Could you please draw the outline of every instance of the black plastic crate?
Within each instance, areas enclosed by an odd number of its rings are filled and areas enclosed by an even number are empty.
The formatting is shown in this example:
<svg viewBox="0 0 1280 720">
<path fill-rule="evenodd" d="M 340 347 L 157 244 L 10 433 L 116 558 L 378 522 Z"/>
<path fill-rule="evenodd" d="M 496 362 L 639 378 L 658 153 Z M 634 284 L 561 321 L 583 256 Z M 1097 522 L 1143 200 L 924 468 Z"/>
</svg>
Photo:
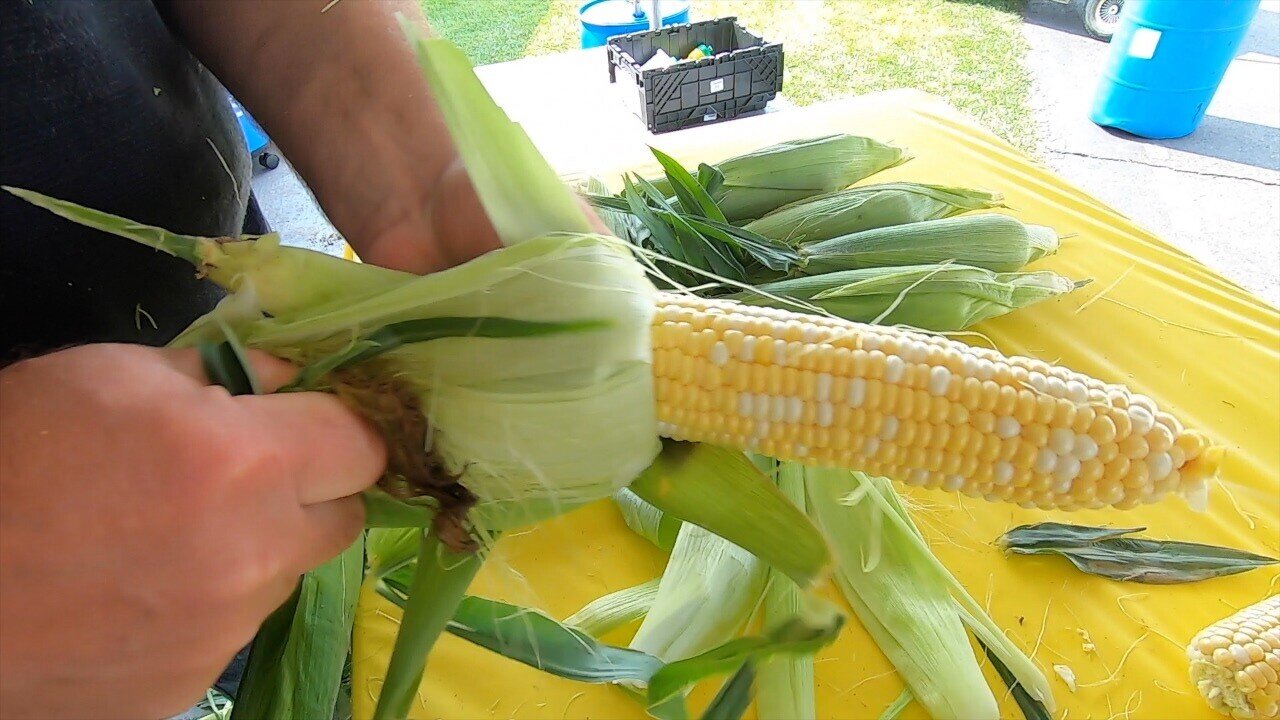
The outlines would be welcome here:
<svg viewBox="0 0 1280 720">
<path fill-rule="evenodd" d="M 618 82 L 620 73 L 624 82 L 634 82 L 637 91 L 622 93 L 634 112 L 644 121 L 651 132 L 660 133 L 709 122 L 729 119 L 760 110 L 781 91 L 783 75 L 783 51 L 781 43 L 769 43 L 739 25 L 735 16 L 674 26 L 610 38 L 607 47 L 611 82 Z M 641 66 L 656 54 L 660 48 L 678 61 L 669 67 L 641 70 Z M 709 45 L 716 54 L 696 61 L 680 60 L 701 44 Z"/>
</svg>

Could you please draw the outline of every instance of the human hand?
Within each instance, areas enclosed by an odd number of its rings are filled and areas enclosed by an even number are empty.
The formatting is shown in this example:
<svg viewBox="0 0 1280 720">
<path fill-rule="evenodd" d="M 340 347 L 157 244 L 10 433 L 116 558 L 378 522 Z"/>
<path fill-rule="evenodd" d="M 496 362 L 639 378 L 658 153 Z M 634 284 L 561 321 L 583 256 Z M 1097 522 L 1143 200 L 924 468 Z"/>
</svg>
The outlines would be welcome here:
<svg viewBox="0 0 1280 720">
<path fill-rule="evenodd" d="M 501 240 L 492 225 L 460 161 L 456 159 L 444 172 L 428 197 L 417 206 L 408 202 L 403 209 L 381 222 L 373 221 L 369 226 L 377 228 L 366 237 L 353 241 L 365 248 L 361 253 L 361 260 L 389 268 L 423 274 L 448 268 L 465 262 L 501 246 Z M 592 228 L 597 232 L 608 235 L 612 233 L 586 202 L 579 200 Z"/>
<path fill-rule="evenodd" d="M 262 620 L 291 594 L 299 575 L 348 547 L 363 527 L 363 508 L 357 493 L 375 482 L 385 466 L 385 445 L 373 430 L 332 396 L 316 393 L 234 397 L 207 382 L 196 352 L 123 345 L 89 345 L 22 362 L 0 371 L 0 717 L 168 717 L 189 707 L 255 633 Z M 263 385 L 274 389 L 293 378 L 293 366 L 255 351 L 250 358 Z"/>
</svg>

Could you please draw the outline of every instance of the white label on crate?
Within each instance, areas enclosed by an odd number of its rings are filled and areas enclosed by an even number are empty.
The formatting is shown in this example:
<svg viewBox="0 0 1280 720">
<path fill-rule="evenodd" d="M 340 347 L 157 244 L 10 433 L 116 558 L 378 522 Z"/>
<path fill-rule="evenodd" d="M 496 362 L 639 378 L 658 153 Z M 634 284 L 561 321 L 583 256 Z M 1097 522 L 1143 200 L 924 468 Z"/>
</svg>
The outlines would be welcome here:
<svg viewBox="0 0 1280 720">
<path fill-rule="evenodd" d="M 718 78 L 710 81 L 709 84 L 709 88 L 708 92 L 712 93 L 721 92 L 724 88 L 725 82 L 723 78 Z"/>
<path fill-rule="evenodd" d="M 713 108 L 708 108 L 704 114 L 703 118 L 703 122 L 708 122 L 716 120 L 718 116 L 717 111 Z"/>
<path fill-rule="evenodd" d="M 1151 59 L 1154 55 L 1162 35 L 1160 31 L 1149 28 L 1137 28 L 1132 35 L 1128 51 L 1128 56 L 1143 59 Z"/>
</svg>

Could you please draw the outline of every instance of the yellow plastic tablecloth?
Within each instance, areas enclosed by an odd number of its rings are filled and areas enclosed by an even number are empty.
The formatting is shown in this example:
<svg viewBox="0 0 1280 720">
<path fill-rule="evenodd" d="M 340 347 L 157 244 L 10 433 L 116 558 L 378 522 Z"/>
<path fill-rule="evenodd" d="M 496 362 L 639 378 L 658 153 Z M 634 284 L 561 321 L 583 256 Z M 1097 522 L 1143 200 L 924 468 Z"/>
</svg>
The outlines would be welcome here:
<svg viewBox="0 0 1280 720">
<path fill-rule="evenodd" d="M 1059 718 L 1217 718 L 1189 682 L 1183 646 L 1201 627 L 1280 589 L 1280 571 L 1270 568 L 1189 585 L 1155 586 L 1113 582 L 1081 574 L 1059 559 L 1002 556 L 991 542 L 1013 525 L 1046 520 L 1147 527 L 1149 536 L 1220 544 L 1280 557 L 1280 317 L 1275 310 L 1005 144 L 936 98 L 912 91 L 897 91 L 717 125 L 658 139 L 658 145 L 685 162 L 712 161 L 781 140 L 839 132 L 862 134 L 906 146 L 916 159 L 873 177 L 874 182 L 906 180 L 978 187 L 1003 192 L 1013 213 L 1025 221 L 1052 226 L 1067 238 L 1060 253 L 1037 265 L 1095 282 L 1080 292 L 987 323 L 980 328 L 1003 351 L 1057 361 L 1110 382 L 1124 382 L 1227 446 L 1229 453 L 1207 513 L 1195 513 L 1177 498 L 1131 511 L 1038 512 L 930 491 L 904 490 L 925 509 L 915 514 L 939 556 L 1019 645 L 1034 655 L 1055 688 Z M 612 506 L 605 501 L 502 541 L 470 592 L 543 609 L 562 619 L 599 595 L 659 576 L 665 557 L 627 530 Z M 541 673 L 445 635 L 432 654 L 413 718 L 642 718 L 643 711 L 616 688 L 568 682 Z M 903 684 L 856 619 L 817 661 L 818 714 L 823 718 L 875 718 L 900 693 Z M 354 700 L 357 717 L 369 717 L 392 644 L 397 610 L 367 591 L 359 606 L 354 645 Z M 561 171 L 600 171 L 613 178 L 623 169 L 658 172 L 646 148 L 630 145 L 609 151 L 610 167 L 564 167 Z M 986 671 L 1007 718 L 1022 717 L 988 663 Z M 1109 681 L 1071 693 L 1050 667 L 1069 665 L 1082 685 Z M 903 717 L 927 717 L 915 703 Z M 1097 651 L 1086 652 L 1082 631 L 1092 639 Z M 709 696 L 695 693 L 693 710 Z"/>
</svg>

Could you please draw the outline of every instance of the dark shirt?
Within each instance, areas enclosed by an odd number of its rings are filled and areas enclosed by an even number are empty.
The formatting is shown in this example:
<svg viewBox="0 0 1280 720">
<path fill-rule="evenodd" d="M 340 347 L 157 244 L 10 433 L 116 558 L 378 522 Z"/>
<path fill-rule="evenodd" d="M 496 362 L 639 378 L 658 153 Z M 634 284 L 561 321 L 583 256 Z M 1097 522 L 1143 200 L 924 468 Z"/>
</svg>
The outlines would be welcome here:
<svg viewBox="0 0 1280 720">
<path fill-rule="evenodd" d="M 252 166 L 223 86 L 183 47 L 151 0 L 0 0 L 0 184 L 26 188 L 178 232 L 208 236 L 240 235 L 244 221 Z M 223 295 L 208 281 L 198 280 L 190 264 L 122 239 L 78 226 L 0 191 L 0 287 L 4 310 L 0 325 L 0 362 L 68 345 L 100 341 L 164 344 Z"/>
</svg>

